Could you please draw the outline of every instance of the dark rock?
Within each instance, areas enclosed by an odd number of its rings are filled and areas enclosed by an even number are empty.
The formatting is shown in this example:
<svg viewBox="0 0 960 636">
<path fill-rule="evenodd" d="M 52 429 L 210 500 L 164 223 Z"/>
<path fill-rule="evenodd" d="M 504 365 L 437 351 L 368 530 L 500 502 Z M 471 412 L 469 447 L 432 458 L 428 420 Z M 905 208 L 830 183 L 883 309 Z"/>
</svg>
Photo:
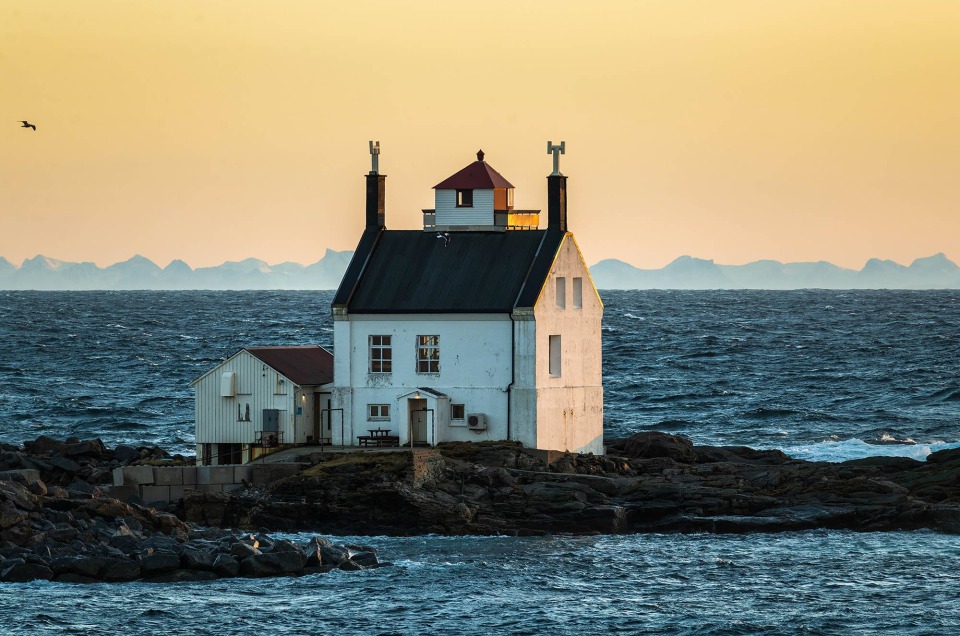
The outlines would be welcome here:
<svg viewBox="0 0 960 636">
<path fill-rule="evenodd" d="M 242 561 L 250 557 L 262 555 L 260 550 L 247 543 L 237 542 L 230 548 L 230 553 Z"/>
<path fill-rule="evenodd" d="M 142 541 L 131 535 L 117 535 L 109 538 L 109 545 L 127 555 L 135 555 L 140 553 L 144 548 Z"/>
<path fill-rule="evenodd" d="M 338 566 L 350 559 L 349 550 L 342 546 L 329 545 L 331 546 L 319 546 L 318 550 L 320 557 L 320 563 Z"/>
<path fill-rule="evenodd" d="M 79 480 L 74 480 L 66 487 L 71 496 L 83 495 L 91 497 L 96 496 L 102 496 L 102 491 L 96 486 L 85 481 Z"/>
<path fill-rule="evenodd" d="M 133 447 L 125 445 L 118 445 L 113 451 L 115 460 L 125 465 L 136 460 L 140 459 L 140 455 L 139 450 Z"/>
<path fill-rule="evenodd" d="M 113 563 L 107 566 L 102 577 L 105 581 L 112 582 L 132 581 L 140 578 L 140 574 L 141 570 L 139 561 L 133 560 L 121 560 Z"/>
<path fill-rule="evenodd" d="M 376 568 L 379 564 L 376 553 L 368 551 L 353 553 L 350 558 L 351 561 L 365 568 Z"/>
<path fill-rule="evenodd" d="M 27 452 L 34 455 L 57 454 L 61 454 L 66 445 L 64 442 L 55 439 L 45 435 L 41 435 L 33 441 L 28 441 L 24 442 L 24 447 Z"/>
<path fill-rule="evenodd" d="M 76 461 L 62 457 L 55 456 L 48 459 L 47 462 L 51 466 L 68 473 L 74 473 L 80 470 L 81 466 Z"/>
<path fill-rule="evenodd" d="M 92 440 L 75 442 L 66 444 L 61 453 L 68 457 L 79 457 L 102 458 L 107 457 L 109 454 L 103 443 L 100 439 L 94 439 Z"/>
<path fill-rule="evenodd" d="M 346 571 L 357 571 L 365 569 L 364 566 L 352 560 L 346 560 L 337 566 L 339 570 Z"/>
<path fill-rule="evenodd" d="M 51 560 L 49 565 L 56 575 L 66 574 L 73 574 L 85 577 L 94 578 L 99 578 L 100 574 L 107 568 L 108 562 L 104 557 L 93 555 L 79 555 L 75 556 L 66 556 Z"/>
<path fill-rule="evenodd" d="M 194 570 L 213 570 L 215 559 L 214 555 L 210 552 L 192 547 L 185 547 L 180 556 L 181 564 L 183 568 Z"/>
<path fill-rule="evenodd" d="M 697 459 L 697 454 L 694 450 L 692 442 L 686 438 L 659 432 L 642 432 L 634 435 L 626 440 L 623 450 L 625 456 L 636 458 L 656 458 L 665 457 L 681 463 L 694 463 Z"/>
<path fill-rule="evenodd" d="M 240 576 L 250 578 L 259 578 L 279 575 L 284 574 L 284 567 L 279 554 L 261 553 L 256 555 L 252 555 L 244 559 L 240 563 Z"/>
<path fill-rule="evenodd" d="M 240 568 L 240 563 L 236 558 L 228 554 L 220 554 L 215 559 L 213 565 L 213 570 L 218 576 L 225 577 L 234 577 L 238 576 Z"/>
<path fill-rule="evenodd" d="M 7 582 L 26 582 L 34 580 L 51 580 L 55 577 L 53 571 L 45 565 L 27 562 L 16 563 L 4 569 L 0 575 L 0 581 Z"/>
<path fill-rule="evenodd" d="M 165 583 L 188 582 L 204 581 L 215 580 L 219 578 L 215 572 L 208 571 L 180 569 L 170 572 L 159 574 L 144 578 L 144 582 L 149 583 Z"/>
<path fill-rule="evenodd" d="M 141 572 L 144 577 L 149 577 L 179 569 L 181 561 L 180 557 L 176 552 L 162 551 L 158 551 L 142 558 L 141 563 Z"/>
<path fill-rule="evenodd" d="M 72 573 L 62 573 L 64 574 L 59 574 L 55 577 L 55 581 L 63 583 L 88 584 L 101 582 L 98 578 L 95 578 Z"/>
<path fill-rule="evenodd" d="M 24 521 L 29 517 L 27 513 L 17 509 L 15 505 L 9 501 L 5 501 L 0 506 L 0 530 L 4 530 Z"/>
</svg>

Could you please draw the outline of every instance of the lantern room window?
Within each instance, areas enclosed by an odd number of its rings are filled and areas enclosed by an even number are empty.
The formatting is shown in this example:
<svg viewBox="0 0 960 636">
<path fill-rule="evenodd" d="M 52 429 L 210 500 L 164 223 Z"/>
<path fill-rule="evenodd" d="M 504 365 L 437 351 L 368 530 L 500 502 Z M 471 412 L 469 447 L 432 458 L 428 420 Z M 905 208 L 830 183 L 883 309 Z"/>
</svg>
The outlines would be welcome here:
<svg viewBox="0 0 960 636">
<path fill-rule="evenodd" d="M 464 189 L 462 190 L 457 190 L 456 193 L 457 207 L 473 207 L 473 189 Z"/>
</svg>

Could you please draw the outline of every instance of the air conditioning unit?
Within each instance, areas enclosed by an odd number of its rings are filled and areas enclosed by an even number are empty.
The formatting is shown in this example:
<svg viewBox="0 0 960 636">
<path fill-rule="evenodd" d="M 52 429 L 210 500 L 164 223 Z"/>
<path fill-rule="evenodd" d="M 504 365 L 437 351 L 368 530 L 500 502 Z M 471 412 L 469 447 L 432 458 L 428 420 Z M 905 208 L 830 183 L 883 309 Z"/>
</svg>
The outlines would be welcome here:
<svg viewBox="0 0 960 636">
<path fill-rule="evenodd" d="M 471 414 L 467 414 L 467 426 L 469 430 L 478 431 L 487 430 L 486 414 L 478 413 L 473 413 Z"/>
</svg>

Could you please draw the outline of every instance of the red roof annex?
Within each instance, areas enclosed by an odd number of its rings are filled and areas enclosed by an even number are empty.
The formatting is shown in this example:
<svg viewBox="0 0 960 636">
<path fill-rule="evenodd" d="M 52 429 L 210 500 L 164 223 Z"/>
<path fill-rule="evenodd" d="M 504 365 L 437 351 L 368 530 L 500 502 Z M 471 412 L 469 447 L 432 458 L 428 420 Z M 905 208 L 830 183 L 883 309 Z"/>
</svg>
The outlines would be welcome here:
<svg viewBox="0 0 960 636">
<path fill-rule="evenodd" d="M 333 381 L 333 354 L 323 348 L 315 345 L 307 346 L 289 346 L 245 347 L 247 351 L 300 386 L 307 386 L 327 384 Z"/>
<path fill-rule="evenodd" d="M 488 164 L 483 161 L 483 151 L 477 152 L 478 160 L 470 164 L 461 170 L 435 186 L 434 189 L 479 189 L 514 188 L 514 186 Z"/>
</svg>

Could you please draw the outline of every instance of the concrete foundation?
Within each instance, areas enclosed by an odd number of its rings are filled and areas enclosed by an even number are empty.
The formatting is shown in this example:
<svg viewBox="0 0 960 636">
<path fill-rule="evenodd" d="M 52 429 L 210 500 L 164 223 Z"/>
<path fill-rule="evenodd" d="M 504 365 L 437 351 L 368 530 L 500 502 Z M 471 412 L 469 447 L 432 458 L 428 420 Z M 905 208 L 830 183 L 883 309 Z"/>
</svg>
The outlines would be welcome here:
<svg viewBox="0 0 960 636">
<path fill-rule="evenodd" d="M 197 490 L 211 492 L 230 492 L 245 488 L 250 484 L 263 485 L 297 474 L 304 466 L 298 463 L 275 463 L 267 464 L 211 466 L 130 466 L 118 468 L 113 471 L 113 487 L 109 489 L 111 496 L 124 501 L 138 501 L 148 505 L 180 500 L 188 490 Z"/>
</svg>

